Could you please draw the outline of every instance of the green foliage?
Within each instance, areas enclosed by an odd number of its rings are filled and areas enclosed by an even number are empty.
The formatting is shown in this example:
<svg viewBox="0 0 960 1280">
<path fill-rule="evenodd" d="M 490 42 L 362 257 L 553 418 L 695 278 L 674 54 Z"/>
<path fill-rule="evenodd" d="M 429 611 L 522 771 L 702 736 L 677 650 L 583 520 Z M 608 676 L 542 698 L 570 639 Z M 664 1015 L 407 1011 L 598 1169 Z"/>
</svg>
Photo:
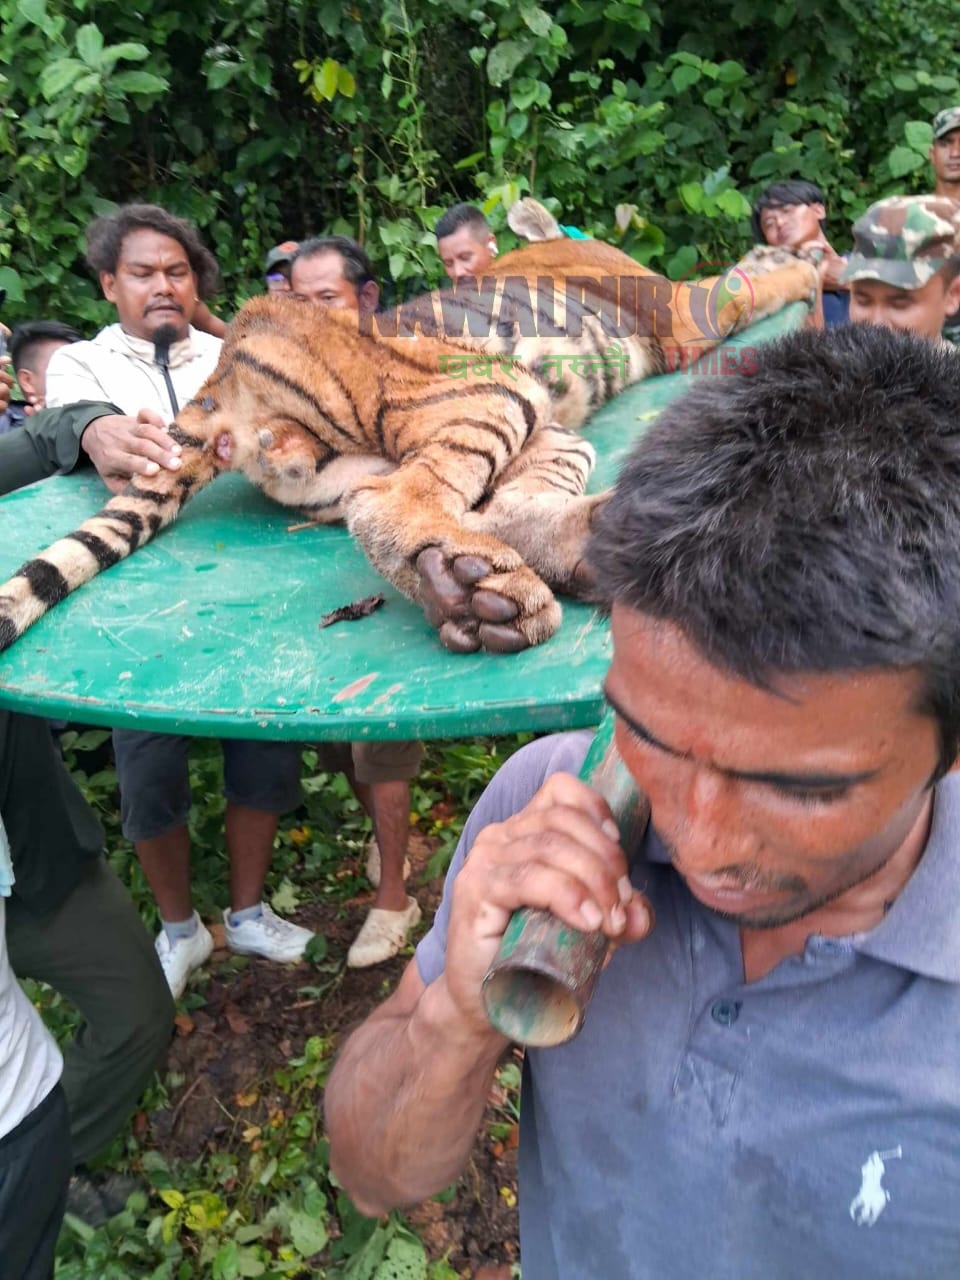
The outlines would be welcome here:
<svg viewBox="0 0 960 1280">
<path fill-rule="evenodd" d="M 278 1070 L 234 1099 L 233 1129 L 216 1150 L 194 1161 L 172 1161 L 127 1133 L 115 1142 L 107 1163 L 135 1170 L 148 1183 L 149 1193 L 132 1196 L 126 1210 L 97 1231 L 69 1216 L 58 1245 L 57 1280 L 125 1280 L 134 1275 L 159 1280 L 223 1280 L 315 1276 L 333 1280 L 451 1280 L 456 1274 L 443 1259 L 430 1263 L 423 1245 L 397 1214 L 379 1221 L 361 1216 L 331 1178 L 321 1118 L 322 1093 L 336 1048 L 331 1039 L 315 1034 Z M 342 867 L 346 858 L 360 859 L 371 827 L 344 777 L 319 771 L 316 751 L 304 750 L 304 806 L 280 824 L 267 891 L 276 907 L 288 911 L 311 899 L 342 900 L 356 893 L 361 881 Z M 440 843 L 433 876 L 443 871 L 472 803 L 505 759 L 532 735 L 431 744 L 421 773 L 412 787 L 412 822 Z M 202 914 L 210 919 L 227 899 L 227 863 L 222 851 L 222 770 L 218 744 L 196 741 L 190 759 L 193 892 Z M 142 914 L 156 927 L 155 907 L 132 850 L 120 835 L 115 771 L 101 762 L 110 734 L 104 730 L 67 731 L 60 737 L 67 763 L 105 826 L 112 864 L 129 887 Z M 343 976 L 343 957 L 328 957 L 326 939 L 318 935 L 307 952 L 317 977 L 299 990 L 299 997 L 319 1001 Z M 77 1015 L 59 997 L 34 983 L 24 985 L 61 1041 L 75 1028 Z M 520 1069 L 510 1063 L 498 1073 L 505 1124 L 516 1121 Z M 170 1096 L 186 1082 L 170 1075 L 156 1082 L 143 1104 L 148 1108 L 170 1106 Z M 204 999 L 194 986 L 182 1003 L 191 1008 Z"/>
<path fill-rule="evenodd" d="M 226 288 L 218 304 L 227 314 L 258 286 L 265 249 L 282 237 L 338 230 L 359 237 L 384 275 L 410 288 L 440 276 L 431 231 L 442 209 L 457 198 L 480 201 L 508 248 L 505 209 L 526 192 L 597 236 L 615 239 L 639 259 L 679 275 L 697 263 L 738 257 L 748 241 L 747 204 L 760 185 L 797 174 L 819 182 L 829 194 L 831 234 L 844 245 L 850 220 L 873 198 L 927 185 L 928 120 L 959 93 L 950 10 L 932 0 L 842 0 L 827 8 L 811 0 L 741 1 L 695 14 L 657 0 L 519 0 L 358 0 L 350 6 L 317 1 L 219 0 L 193 8 L 163 0 L 137 11 L 117 0 L 70 4 L 63 0 L 0 0 L 0 155 L 4 163 L 4 217 L 0 222 L 0 283 L 9 293 L 8 318 L 53 313 L 92 329 L 110 314 L 82 265 L 82 230 L 90 218 L 121 200 L 154 199 L 197 222 L 220 259 Z"/>
</svg>

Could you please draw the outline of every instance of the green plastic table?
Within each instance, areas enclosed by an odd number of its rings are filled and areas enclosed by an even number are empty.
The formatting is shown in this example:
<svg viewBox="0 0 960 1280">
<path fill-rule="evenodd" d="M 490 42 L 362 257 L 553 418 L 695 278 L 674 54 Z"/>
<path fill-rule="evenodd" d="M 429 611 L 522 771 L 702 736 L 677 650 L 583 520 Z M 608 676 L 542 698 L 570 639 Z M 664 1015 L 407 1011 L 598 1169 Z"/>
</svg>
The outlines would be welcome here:
<svg viewBox="0 0 960 1280">
<path fill-rule="evenodd" d="M 342 528 L 290 530 L 298 515 L 272 503 L 240 477 L 224 476 L 196 498 L 168 531 L 57 606 L 0 658 L 0 707 L 90 723 L 212 736 L 289 740 L 425 739 L 594 726 L 601 712 L 600 684 L 609 660 L 608 625 L 587 606 L 564 600 L 564 624 L 548 643 L 515 655 L 454 655 L 443 650 L 420 610 L 378 576 Z M 90 471 L 41 481 L 0 500 L 0 582 L 30 557 L 100 508 L 106 493 L 96 474 Z M 630 446 L 665 404 L 706 373 L 680 372 L 639 383 L 596 413 L 586 432 L 600 458 L 590 486 L 593 491 L 612 483 Z M 752 347 L 802 323 L 807 308 L 797 304 L 752 327 L 724 347 Z M 322 614 L 378 591 L 385 595 L 385 605 L 366 619 L 318 628 Z"/>
</svg>

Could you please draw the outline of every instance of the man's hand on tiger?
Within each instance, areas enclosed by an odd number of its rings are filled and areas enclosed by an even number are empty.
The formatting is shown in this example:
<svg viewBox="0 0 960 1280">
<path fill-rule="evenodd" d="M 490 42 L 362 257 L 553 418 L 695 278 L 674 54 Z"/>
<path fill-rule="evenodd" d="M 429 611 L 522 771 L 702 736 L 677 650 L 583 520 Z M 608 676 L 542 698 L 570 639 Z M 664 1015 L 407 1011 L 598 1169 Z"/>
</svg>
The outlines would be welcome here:
<svg viewBox="0 0 960 1280">
<path fill-rule="evenodd" d="M 163 468 L 175 471 L 181 466 L 181 448 L 167 433 L 166 425 L 160 415 L 151 410 L 143 409 L 134 417 L 122 415 L 108 415 L 95 419 L 83 432 L 80 445 L 90 458 L 107 487 L 114 493 L 120 493 L 133 475 L 153 476 Z"/>
</svg>

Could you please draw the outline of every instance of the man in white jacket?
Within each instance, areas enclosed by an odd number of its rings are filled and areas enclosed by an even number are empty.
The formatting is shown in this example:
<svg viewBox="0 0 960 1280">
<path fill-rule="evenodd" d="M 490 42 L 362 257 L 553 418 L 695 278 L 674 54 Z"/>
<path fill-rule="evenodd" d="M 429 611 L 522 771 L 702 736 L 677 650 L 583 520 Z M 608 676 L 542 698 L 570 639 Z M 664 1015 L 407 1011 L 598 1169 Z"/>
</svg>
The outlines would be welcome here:
<svg viewBox="0 0 960 1280">
<path fill-rule="evenodd" d="M 213 371 L 219 358 L 221 340 L 197 329 L 190 323 L 217 282 L 217 264 L 191 224 L 153 205 L 128 205 L 92 223 L 87 232 L 87 263 L 98 276 L 104 296 L 117 307 L 118 322 L 102 329 L 92 341 L 76 343 L 54 354 L 47 371 L 47 405 L 54 407 L 82 401 L 109 401 L 148 429 L 169 423 Z M 188 738 L 116 729 L 114 738 L 124 834 L 132 841 L 158 904 L 162 925 L 156 947 L 173 995 L 181 996 L 191 971 L 203 964 L 212 950 L 212 937 L 193 909 L 190 890 Z M 298 744 L 224 741 L 227 849 L 230 858 L 231 906 L 224 914 L 227 945 L 234 951 L 286 962 L 300 958 L 312 933 L 279 917 L 261 900 L 279 815 L 300 803 Z"/>
</svg>

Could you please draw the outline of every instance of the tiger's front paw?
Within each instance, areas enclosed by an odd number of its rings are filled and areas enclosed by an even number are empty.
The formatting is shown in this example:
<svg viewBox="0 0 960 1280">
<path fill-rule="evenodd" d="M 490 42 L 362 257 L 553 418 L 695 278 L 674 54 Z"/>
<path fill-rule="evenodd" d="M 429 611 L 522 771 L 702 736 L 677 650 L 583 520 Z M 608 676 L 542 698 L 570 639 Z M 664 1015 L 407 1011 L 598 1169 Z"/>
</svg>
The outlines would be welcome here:
<svg viewBox="0 0 960 1280">
<path fill-rule="evenodd" d="M 561 609 L 546 584 L 524 565 L 496 574 L 490 562 L 483 557 L 472 555 L 448 557 L 438 545 L 422 551 L 415 561 L 421 584 L 418 596 L 428 620 L 437 628 L 443 646 L 454 652 L 467 653 L 482 649 L 496 653 L 517 652 L 549 639 L 561 621 Z"/>
</svg>

